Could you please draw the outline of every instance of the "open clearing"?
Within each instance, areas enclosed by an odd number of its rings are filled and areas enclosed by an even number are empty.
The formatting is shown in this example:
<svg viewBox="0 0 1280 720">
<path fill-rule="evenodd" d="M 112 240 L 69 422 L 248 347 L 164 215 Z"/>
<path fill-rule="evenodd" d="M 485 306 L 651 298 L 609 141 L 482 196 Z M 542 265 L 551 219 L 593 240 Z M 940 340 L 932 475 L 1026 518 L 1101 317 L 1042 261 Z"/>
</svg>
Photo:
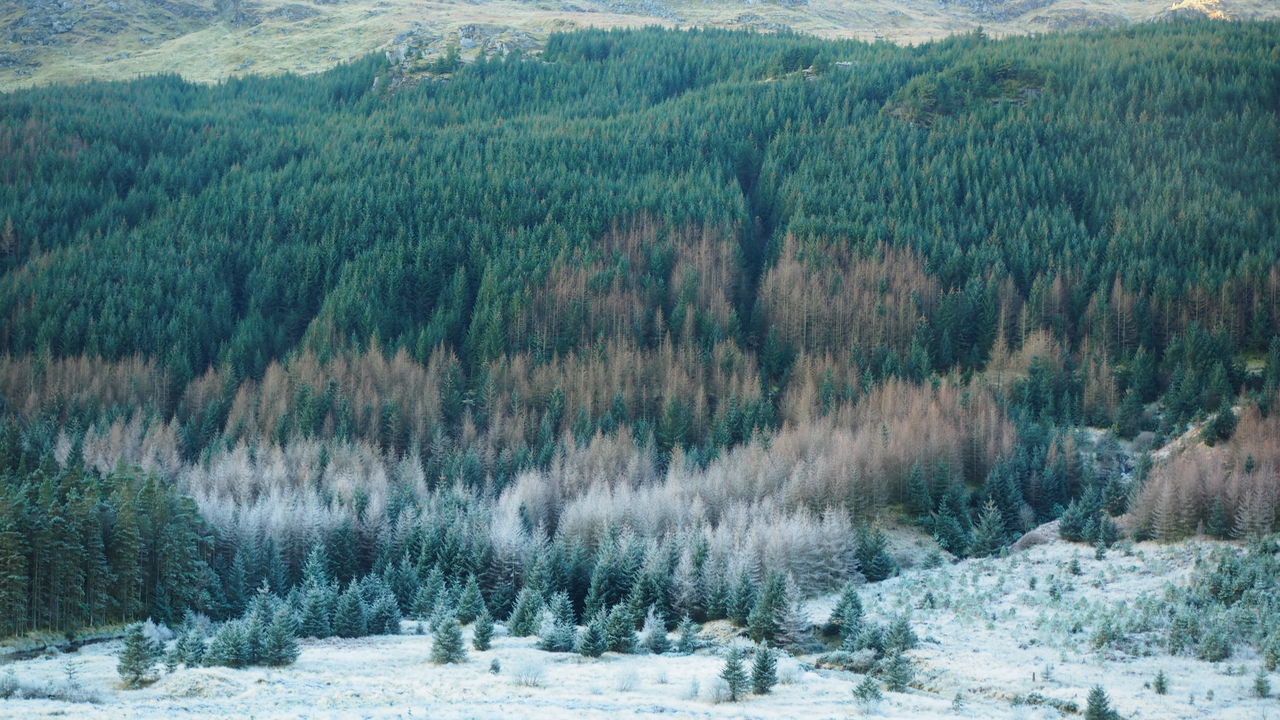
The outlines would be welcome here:
<svg viewBox="0 0 1280 720">
<path fill-rule="evenodd" d="M 1089 687 L 1102 683 L 1122 716 L 1133 719 L 1214 718 L 1241 720 L 1280 718 L 1280 699 L 1253 699 L 1248 690 L 1259 661 L 1249 649 L 1220 664 L 1161 654 L 1138 657 L 1099 653 L 1089 642 L 1096 620 L 1186 579 L 1197 557 L 1206 557 L 1215 543 L 1144 544 L 1110 551 L 1102 561 L 1082 546 L 1053 542 L 1004 558 L 965 561 L 935 569 L 916 569 L 862 590 L 869 617 L 881 620 L 909 608 L 921 643 L 911 654 L 917 665 L 916 685 L 908 693 L 887 693 L 880 706 L 868 709 L 854 703 L 850 692 L 863 676 L 812 667 L 817 655 L 783 659 L 779 671 L 782 682 L 771 695 L 718 705 L 709 698 L 721 665 L 713 639 L 725 635 L 723 622 L 704 628 L 703 638 L 712 645 L 691 656 L 609 655 L 597 660 L 538 651 L 532 638 L 497 637 L 492 651 L 470 652 L 466 664 L 440 667 L 429 663 L 430 637 L 411 634 L 344 640 L 305 641 L 298 664 L 284 669 L 204 668 L 178 671 L 139 691 L 119 690 L 115 669 L 116 642 L 94 644 L 74 653 L 17 662 L 9 667 L 23 684 L 65 684 L 69 663 L 81 685 L 101 695 L 97 705 L 25 699 L 0 703 L 0 717 L 11 718 L 329 718 L 614 718 L 662 716 L 684 718 L 955 718 L 960 717 L 1035 720 L 1070 716 L 1046 705 L 1015 704 L 1014 697 L 1034 694 L 1083 706 Z M 1146 686 L 1160 669 L 1169 676 L 1170 692 L 1160 697 Z M 811 602 L 811 617 L 824 620 L 834 599 L 828 596 Z M 1080 575 L 1067 571 L 1073 557 L 1079 563 Z M 489 672 L 494 659 L 501 665 L 497 674 Z M 1063 588 L 1056 600 L 1049 587 Z"/>
</svg>

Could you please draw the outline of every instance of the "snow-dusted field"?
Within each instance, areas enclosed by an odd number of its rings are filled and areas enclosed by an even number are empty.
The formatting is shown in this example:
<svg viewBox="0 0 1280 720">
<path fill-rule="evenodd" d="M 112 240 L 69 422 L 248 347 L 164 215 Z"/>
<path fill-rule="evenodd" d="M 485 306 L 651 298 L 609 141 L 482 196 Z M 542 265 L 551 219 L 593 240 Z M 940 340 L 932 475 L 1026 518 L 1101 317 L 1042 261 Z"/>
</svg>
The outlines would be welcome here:
<svg viewBox="0 0 1280 720">
<path fill-rule="evenodd" d="M 712 718 L 1007 718 L 1033 720 L 1068 716 L 1046 705 L 1013 705 L 1014 696 L 1033 694 L 1083 705 L 1090 685 L 1104 684 L 1116 709 L 1127 719 L 1218 718 L 1236 720 L 1280 720 L 1280 700 L 1250 698 L 1249 689 L 1260 660 L 1247 650 L 1219 665 L 1160 654 L 1141 657 L 1098 654 L 1089 637 L 1103 613 L 1132 612 L 1141 596 L 1162 594 L 1167 583 L 1184 581 L 1196 553 L 1207 552 L 1208 544 L 1138 545 L 1127 555 L 1115 549 L 1099 562 L 1088 549 L 1054 542 L 1002 559 L 968 561 L 931 570 L 914 570 L 862 591 L 870 618 L 879 620 L 910 607 L 921 645 L 911 653 L 917 664 L 917 687 L 906 693 L 888 693 L 877 708 L 856 705 L 850 692 L 862 675 L 812 668 L 812 656 L 781 662 L 781 683 L 770 696 L 717 705 L 709 696 L 722 662 L 710 648 L 692 656 L 607 656 L 594 660 L 537 651 L 531 639 L 496 638 L 492 651 L 470 652 L 466 664 L 440 667 L 429 663 L 430 637 L 410 634 L 349 640 L 305 641 L 299 663 L 286 669 L 182 669 L 139 691 L 120 690 L 114 666 L 118 643 L 94 644 L 74 653 L 19 662 L 8 666 L 23 683 L 63 683 L 70 663 L 78 683 L 101 696 L 97 704 L 26 700 L 0 701 L 0 717 L 9 718 L 356 718 L 615 718 L 662 716 Z M 1169 693 L 1161 697 L 1145 686 L 1160 668 L 1169 676 Z M 833 598 L 814 600 L 812 618 L 824 620 Z M 1071 575 L 1066 567 L 1077 556 L 1081 575 Z M 1063 583 L 1059 599 L 1051 597 L 1054 578 Z M 489 669 L 495 658 L 502 666 L 495 675 Z"/>
</svg>

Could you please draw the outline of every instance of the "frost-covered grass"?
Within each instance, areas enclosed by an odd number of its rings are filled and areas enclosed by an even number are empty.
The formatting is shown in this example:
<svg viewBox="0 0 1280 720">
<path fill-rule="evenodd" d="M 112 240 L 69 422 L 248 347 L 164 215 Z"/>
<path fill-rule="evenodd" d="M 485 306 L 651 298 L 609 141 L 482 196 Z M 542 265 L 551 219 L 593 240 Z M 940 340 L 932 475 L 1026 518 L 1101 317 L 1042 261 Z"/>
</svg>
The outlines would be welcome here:
<svg viewBox="0 0 1280 720">
<path fill-rule="evenodd" d="M 1124 718 L 1167 719 L 1280 720 L 1280 699 L 1251 696 L 1260 658 L 1248 647 L 1220 664 L 1163 653 L 1158 642 L 1143 641 L 1142 633 L 1165 622 L 1155 614 L 1168 585 L 1186 582 L 1196 556 L 1206 554 L 1209 544 L 1137 545 L 1127 552 L 1112 549 L 1101 561 L 1087 548 L 1053 542 L 1016 555 L 911 571 L 861 591 L 869 617 L 881 623 L 908 609 L 921 642 L 910 654 L 917 666 L 915 686 L 905 693 L 884 692 L 883 700 L 872 705 L 854 703 L 852 691 L 863 675 L 811 668 L 813 657 L 783 658 L 772 694 L 738 703 L 719 702 L 721 660 L 713 647 L 691 656 L 607 655 L 597 660 L 538 651 L 533 640 L 497 636 L 491 651 L 469 651 L 465 664 L 440 666 L 430 663 L 430 636 L 410 634 L 346 640 L 305 641 L 298 664 L 284 669 L 181 669 L 136 692 L 120 689 L 115 670 L 117 642 L 90 645 L 73 654 L 22 661 L 2 668 L 29 686 L 56 686 L 67 681 L 66 663 L 75 661 L 74 680 L 100 702 L 80 703 L 46 699 L 0 700 L 0 718 L 137 718 L 141 720 L 196 718 L 625 718 L 653 716 L 715 718 L 1004 718 L 1026 720 L 1071 717 L 1057 708 L 1083 707 L 1090 686 L 1101 683 Z M 1097 645 L 1093 636 L 1108 620 L 1132 642 Z M 834 601 L 832 597 L 811 602 L 813 619 L 824 619 Z M 1168 677 L 1168 693 L 1160 696 L 1148 687 L 1159 670 Z M 721 637 L 726 629 L 718 624 L 705 637 Z M 1073 557 L 1080 574 L 1070 572 Z M 500 672 L 489 672 L 495 658 Z"/>
</svg>

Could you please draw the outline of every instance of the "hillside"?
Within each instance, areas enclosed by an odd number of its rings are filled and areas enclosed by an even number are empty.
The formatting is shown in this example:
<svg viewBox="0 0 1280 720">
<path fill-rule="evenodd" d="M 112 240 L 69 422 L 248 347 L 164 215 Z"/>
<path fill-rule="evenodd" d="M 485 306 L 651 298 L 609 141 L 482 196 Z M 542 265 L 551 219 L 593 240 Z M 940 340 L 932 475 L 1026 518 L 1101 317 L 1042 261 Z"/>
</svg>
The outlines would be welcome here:
<svg viewBox="0 0 1280 720">
<path fill-rule="evenodd" d="M 602 0 L 531 2 L 500 0 L 473 2 L 266 0 L 19 0 L 0 8 L 0 91 L 37 84 L 91 79 L 128 79 L 144 73 L 175 72 L 192 81 L 207 82 L 245 74 L 314 73 L 378 50 L 397 56 L 441 56 L 450 45 L 458 45 L 465 56 L 514 50 L 537 51 L 552 32 L 581 28 L 616 28 L 649 26 L 741 28 L 774 31 L 789 29 L 828 38 L 884 38 L 897 43 L 916 43 L 982 27 L 992 35 L 1128 25 L 1173 15 L 1239 20 L 1280 17 L 1280 9 L 1265 0 L 1190 0 L 1170 6 L 1168 0 L 885 0 L 853 3 L 842 0 L 805 0 L 770 3 L 670 0 Z"/>
<path fill-rule="evenodd" d="M 1106 689 L 1122 712 L 1255 717 L 1280 653 L 1280 169 L 1280 24 L 1200 19 L 1035 35 L 958 34 L 916 45 L 722 29 L 589 29 L 548 35 L 538 52 L 363 56 L 323 71 L 194 83 L 175 73 L 28 88 L 0 95 L 0 635 L 23 647 L 127 632 L 56 686 L 0 676 L 0 695 L 38 712 L 69 712 L 81 679 L 107 700 L 85 711 L 244 713 L 251 704 L 281 715 L 369 706 L 394 717 L 425 703 L 462 716 L 484 699 L 494 711 L 731 714 L 708 701 L 741 694 L 742 712 L 844 714 L 854 685 L 863 704 L 916 715 L 1035 716 L 1108 718 Z M 496 622 L 499 668 L 462 658 L 463 640 Z M 540 652 L 564 687 L 518 685 L 517 665 Z M 666 684 L 640 647 L 662 652 L 678 637 Z M 747 698 L 736 637 L 761 695 Z M 427 624 L 432 640 L 401 635 L 405 620 Z M 453 678 L 480 698 L 451 696 L 439 678 Z M 424 652 L 439 666 L 417 683 Z M 18 668 L 48 677 L 47 658 Z M 118 692 L 107 681 L 118 648 Z"/>
</svg>

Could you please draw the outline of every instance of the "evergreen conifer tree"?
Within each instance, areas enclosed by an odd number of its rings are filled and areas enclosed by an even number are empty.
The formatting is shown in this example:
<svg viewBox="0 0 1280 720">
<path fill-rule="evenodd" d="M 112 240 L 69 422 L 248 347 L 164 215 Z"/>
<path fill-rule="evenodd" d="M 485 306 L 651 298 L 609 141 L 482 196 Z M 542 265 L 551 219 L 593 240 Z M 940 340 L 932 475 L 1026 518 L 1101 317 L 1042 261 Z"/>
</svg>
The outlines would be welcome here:
<svg viewBox="0 0 1280 720">
<path fill-rule="evenodd" d="M 752 690 L 755 694 L 768 694 L 777 681 L 777 658 L 775 652 L 765 643 L 757 647 L 753 661 L 751 674 Z"/>
<path fill-rule="evenodd" d="M 248 640 L 245 630 L 244 622 L 240 620 L 233 620 L 225 623 L 215 632 L 204 654 L 203 663 L 208 666 L 218 666 L 234 668 L 241 668 L 247 666 L 250 653 Z"/>
<path fill-rule="evenodd" d="M 516 599 L 515 605 L 507 622 L 508 631 L 512 637 L 525 637 L 533 635 L 539 631 L 539 623 L 543 606 L 543 600 L 536 592 L 528 587 L 521 589 Z"/>
<path fill-rule="evenodd" d="M 279 667 L 289 665 L 295 662 L 300 652 L 297 640 L 297 622 L 292 611 L 286 607 L 280 607 L 274 614 L 268 627 L 261 649 L 261 662 L 268 666 Z"/>
<path fill-rule="evenodd" d="M 330 584 L 306 584 L 303 593 L 299 634 L 304 637 L 325 638 L 332 634 L 332 619 L 334 590 Z"/>
<path fill-rule="evenodd" d="M 1153 689 L 1156 694 L 1163 695 L 1167 694 L 1168 690 L 1168 680 L 1167 676 L 1163 670 L 1157 671 L 1157 673 L 1153 681 Z"/>
<path fill-rule="evenodd" d="M 864 577 L 870 582 L 878 582 L 891 576 L 897 569 L 896 564 L 888 553 L 887 548 L 887 542 L 883 534 L 879 529 L 868 530 L 865 526 L 859 530 L 857 550 L 855 554 Z"/>
<path fill-rule="evenodd" d="M 749 679 L 743 664 L 742 651 L 736 646 L 731 646 L 726 650 L 724 664 L 719 676 L 725 682 L 729 695 L 729 701 L 736 702 L 745 696 L 749 683 Z"/>
<path fill-rule="evenodd" d="M 1269 678 L 1265 668 L 1260 666 L 1254 678 L 1252 689 L 1253 695 L 1258 698 L 1266 698 L 1270 696 L 1271 688 Z"/>
<path fill-rule="evenodd" d="M 198 667 L 203 664 L 205 649 L 205 639 L 203 634 L 197 627 L 189 626 L 182 633 L 175 644 L 176 658 L 179 662 L 189 668 Z"/>
<path fill-rule="evenodd" d="M 688 615 L 684 615 L 677 628 L 678 637 L 676 645 L 677 652 L 684 654 L 691 654 L 697 649 L 697 637 L 698 627 Z"/>
<path fill-rule="evenodd" d="M 622 602 L 610 609 L 607 617 L 606 628 L 606 633 L 608 648 L 612 651 L 627 654 L 635 652 L 637 645 L 635 622 L 628 607 Z"/>
<path fill-rule="evenodd" d="M 1118 716 L 1111 707 L 1107 695 L 1101 686 L 1095 685 L 1091 690 L 1088 696 L 1084 720 L 1117 720 Z"/>
<path fill-rule="evenodd" d="M 904 651 L 915 647 L 918 639 L 910 624 L 910 617 L 904 612 L 896 617 L 889 625 L 884 635 L 885 651 Z"/>
<path fill-rule="evenodd" d="M 401 616 L 399 605 L 394 594 L 384 589 L 373 602 L 369 609 L 366 625 L 368 634 L 399 634 L 400 630 Z"/>
<path fill-rule="evenodd" d="M 864 676 L 863 680 L 854 688 L 853 693 L 855 700 L 866 708 L 870 708 L 881 701 L 883 696 L 876 682 L 869 676 Z"/>
<path fill-rule="evenodd" d="M 484 603 L 477 580 L 473 574 L 468 576 L 465 586 L 459 598 L 457 606 L 457 620 L 464 625 L 472 623 L 484 608 Z"/>
<path fill-rule="evenodd" d="M 1005 545 L 1006 533 L 1003 516 L 993 501 L 988 500 L 982 511 L 972 533 L 968 550 L 969 554 L 974 557 L 985 557 L 997 554 Z"/>
<path fill-rule="evenodd" d="M 671 645 L 668 636 L 663 615 L 651 607 L 648 611 L 642 631 L 642 643 L 651 653 L 659 655 L 668 651 Z"/>
<path fill-rule="evenodd" d="M 472 643 L 475 650 L 480 651 L 488 650 L 491 646 L 494 627 L 493 619 L 487 608 L 482 608 L 481 612 L 474 622 Z"/>
<path fill-rule="evenodd" d="M 124 647 L 118 659 L 117 671 L 127 688 L 139 688 L 159 660 L 161 653 L 156 644 L 144 634 L 141 623 L 135 623 L 127 628 Z"/>
<path fill-rule="evenodd" d="M 607 650 L 608 644 L 605 628 L 606 624 L 606 614 L 602 611 L 591 618 L 578 637 L 575 648 L 578 653 L 586 657 L 599 657 Z"/>
<path fill-rule="evenodd" d="M 460 663 L 466 660 L 466 650 L 464 646 L 461 627 L 456 618 L 450 617 L 441 621 L 433 634 L 433 640 L 431 652 L 431 661 L 437 664 Z"/>
<path fill-rule="evenodd" d="M 784 576 L 779 573 L 771 573 L 757 597 L 748 619 L 748 633 L 755 642 L 776 642 L 782 627 L 782 621 L 787 605 L 786 581 Z"/>
<path fill-rule="evenodd" d="M 830 614 L 828 621 L 828 626 L 837 631 L 842 640 L 860 632 L 863 621 L 864 612 L 857 587 L 854 583 L 850 582 L 843 586 L 840 598 Z"/>
<path fill-rule="evenodd" d="M 914 677 L 914 669 L 909 659 L 900 651 L 895 650 L 889 653 L 883 661 L 883 677 L 888 689 L 895 692 L 903 692 Z"/>
<path fill-rule="evenodd" d="M 363 637 L 367 632 L 366 621 L 366 609 L 357 585 L 354 579 L 338 599 L 335 608 L 332 627 L 333 634 L 345 638 Z"/>
</svg>

